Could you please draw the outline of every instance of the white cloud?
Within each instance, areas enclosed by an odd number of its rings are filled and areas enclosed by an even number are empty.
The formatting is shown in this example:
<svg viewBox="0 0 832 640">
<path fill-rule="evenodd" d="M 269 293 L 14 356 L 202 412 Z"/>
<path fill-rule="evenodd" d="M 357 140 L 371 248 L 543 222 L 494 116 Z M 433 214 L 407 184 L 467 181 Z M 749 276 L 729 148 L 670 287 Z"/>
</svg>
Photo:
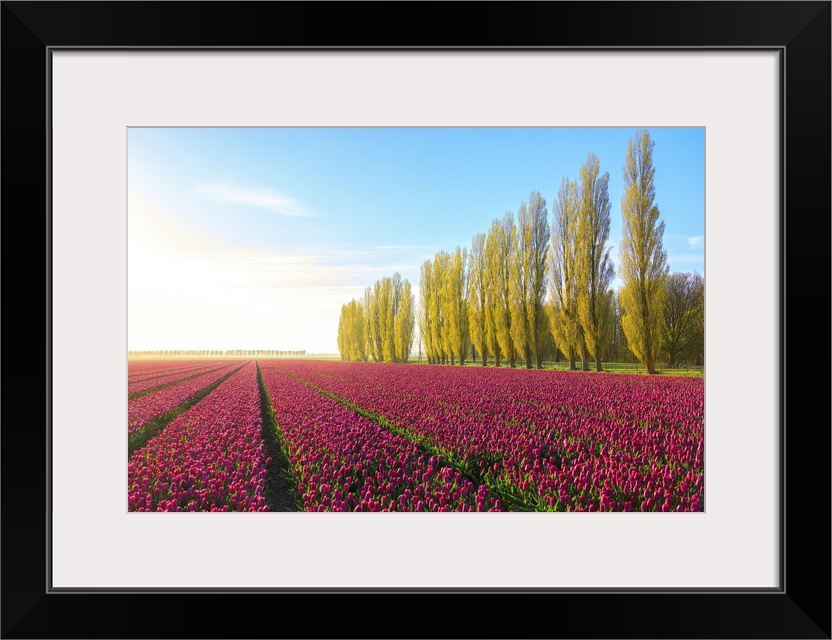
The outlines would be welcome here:
<svg viewBox="0 0 832 640">
<path fill-rule="evenodd" d="M 697 235 L 699 236 L 688 237 L 687 242 L 688 246 L 692 249 L 697 249 L 702 247 L 704 243 L 704 235 Z"/>
<path fill-rule="evenodd" d="M 280 215 L 292 217 L 313 217 L 317 214 L 307 211 L 300 202 L 279 191 L 271 189 L 258 189 L 218 184 L 201 184 L 196 187 L 197 192 L 218 201 L 228 204 L 239 204 L 264 209 Z"/>
</svg>

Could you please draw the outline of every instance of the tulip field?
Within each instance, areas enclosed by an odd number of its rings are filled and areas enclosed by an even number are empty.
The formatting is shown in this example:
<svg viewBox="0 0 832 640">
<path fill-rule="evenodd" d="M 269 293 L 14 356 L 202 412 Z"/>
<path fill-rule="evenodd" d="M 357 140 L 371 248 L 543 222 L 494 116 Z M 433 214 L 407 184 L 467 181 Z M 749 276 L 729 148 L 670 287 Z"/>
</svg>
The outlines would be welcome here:
<svg viewBox="0 0 832 640">
<path fill-rule="evenodd" d="M 129 363 L 128 389 L 141 382 L 152 383 L 145 392 L 128 390 L 128 434 L 141 436 L 151 423 L 153 430 L 128 452 L 128 509 L 132 511 L 421 511 L 699 512 L 704 510 L 704 378 L 453 366 L 265 359 L 256 361 L 166 361 Z"/>
</svg>

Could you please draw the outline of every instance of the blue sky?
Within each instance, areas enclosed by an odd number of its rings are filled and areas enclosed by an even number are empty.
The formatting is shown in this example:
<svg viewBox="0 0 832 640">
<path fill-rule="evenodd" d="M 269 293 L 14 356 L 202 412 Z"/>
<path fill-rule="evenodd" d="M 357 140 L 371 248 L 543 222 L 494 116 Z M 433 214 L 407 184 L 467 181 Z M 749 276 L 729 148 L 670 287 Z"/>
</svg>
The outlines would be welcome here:
<svg viewBox="0 0 832 640">
<path fill-rule="evenodd" d="M 473 234 L 486 231 L 493 219 L 517 208 L 536 189 L 545 198 L 551 221 L 551 205 L 563 176 L 574 179 L 590 151 L 599 157 L 602 171 L 610 174 L 612 256 L 617 268 L 621 226 L 622 169 L 628 143 L 636 129 L 472 128 L 130 128 L 128 135 L 128 348 L 133 349 L 304 349 L 314 353 L 335 352 L 338 318 L 342 304 L 360 295 L 365 287 L 397 270 L 416 287 L 420 264 L 438 251 L 470 245 Z M 653 128 L 656 201 L 665 225 L 664 245 L 671 270 L 704 273 L 704 128 Z"/>
</svg>

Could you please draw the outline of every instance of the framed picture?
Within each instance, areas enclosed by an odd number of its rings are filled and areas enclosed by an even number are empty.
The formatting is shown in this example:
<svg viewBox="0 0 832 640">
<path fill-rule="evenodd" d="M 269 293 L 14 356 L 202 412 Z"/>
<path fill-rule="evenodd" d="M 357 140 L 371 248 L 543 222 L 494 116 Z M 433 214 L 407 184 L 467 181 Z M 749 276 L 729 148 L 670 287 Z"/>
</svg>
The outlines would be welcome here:
<svg viewBox="0 0 832 640">
<path fill-rule="evenodd" d="M 271 612 L 304 605 L 335 610 L 313 622 L 316 636 L 372 635 L 371 624 L 393 635 L 413 618 L 453 620 L 427 635 L 541 635 L 591 637 L 830 637 L 829 525 L 828 514 L 829 448 L 828 407 L 817 400 L 818 367 L 793 356 L 798 337 L 821 335 L 821 351 L 828 354 L 830 3 L 595 3 L 365 5 L 354 3 L 2 3 L 4 208 L 5 395 L 3 441 L 3 637 L 239 637 L 283 633 Z M 698 127 L 704 129 L 706 314 L 705 443 L 706 510 L 695 514 L 523 514 L 402 520 L 316 514 L 188 515 L 128 514 L 123 481 L 127 304 L 128 129 L 163 127 L 459 127 Z M 822 285 L 824 315 L 795 306 L 808 276 Z M 173 627 L 153 612 L 178 610 Z"/>
</svg>

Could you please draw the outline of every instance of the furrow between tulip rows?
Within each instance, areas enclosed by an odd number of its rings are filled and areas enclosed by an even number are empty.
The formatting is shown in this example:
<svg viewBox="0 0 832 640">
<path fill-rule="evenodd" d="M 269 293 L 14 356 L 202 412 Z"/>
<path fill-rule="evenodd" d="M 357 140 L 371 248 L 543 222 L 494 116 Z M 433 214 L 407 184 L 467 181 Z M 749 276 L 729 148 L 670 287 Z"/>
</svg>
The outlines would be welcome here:
<svg viewBox="0 0 832 640">
<path fill-rule="evenodd" d="M 128 510 L 133 511 L 268 511 L 264 489 L 269 459 L 262 435 L 262 422 L 256 365 L 251 361 L 239 369 L 237 374 L 226 378 L 200 402 L 171 421 L 166 429 L 133 454 L 128 464 Z"/>
<path fill-rule="evenodd" d="M 239 363 L 230 363 L 210 368 L 200 368 L 197 370 L 191 370 L 158 377 L 147 381 L 131 382 L 128 386 L 128 400 L 132 400 L 139 397 L 150 394 L 168 387 L 199 378 L 200 377 L 215 372 L 228 369 Z"/>
<path fill-rule="evenodd" d="M 471 478 L 484 483 L 511 508 L 536 510 L 619 511 L 701 511 L 703 507 L 703 385 L 699 379 L 509 370 L 311 362 L 281 362 L 282 370 L 356 408 L 434 451 L 441 451 Z"/>
<path fill-rule="evenodd" d="M 272 365 L 265 365 L 261 369 L 265 386 L 284 441 L 304 510 L 309 511 L 501 511 L 503 506 L 482 483 L 478 485 L 450 466 L 440 456 L 427 456 L 421 453 L 417 444 L 315 390 Z"/>
<path fill-rule="evenodd" d="M 212 375 L 211 379 L 200 384 L 188 383 L 181 389 L 177 386 L 175 392 L 158 399 L 153 411 L 162 411 L 151 419 L 132 428 L 128 427 L 128 457 L 158 435 L 172 420 L 198 403 L 225 381 L 243 368 L 244 364 L 228 372 L 217 377 Z M 169 389 L 158 393 L 165 393 L 172 390 Z"/>
<path fill-rule="evenodd" d="M 260 401 L 261 415 L 263 423 L 263 439 L 268 451 L 270 461 L 267 466 L 267 474 L 264 492 L 270 511 L 283 512 L 304 511 L 301 496 L 298 490 L 292 466 L 287 454 L 285 443 L 286 439 L 277 422 L 261 370 L 258 363 L 257 370 L 257 379 Z"/>
</svg>

